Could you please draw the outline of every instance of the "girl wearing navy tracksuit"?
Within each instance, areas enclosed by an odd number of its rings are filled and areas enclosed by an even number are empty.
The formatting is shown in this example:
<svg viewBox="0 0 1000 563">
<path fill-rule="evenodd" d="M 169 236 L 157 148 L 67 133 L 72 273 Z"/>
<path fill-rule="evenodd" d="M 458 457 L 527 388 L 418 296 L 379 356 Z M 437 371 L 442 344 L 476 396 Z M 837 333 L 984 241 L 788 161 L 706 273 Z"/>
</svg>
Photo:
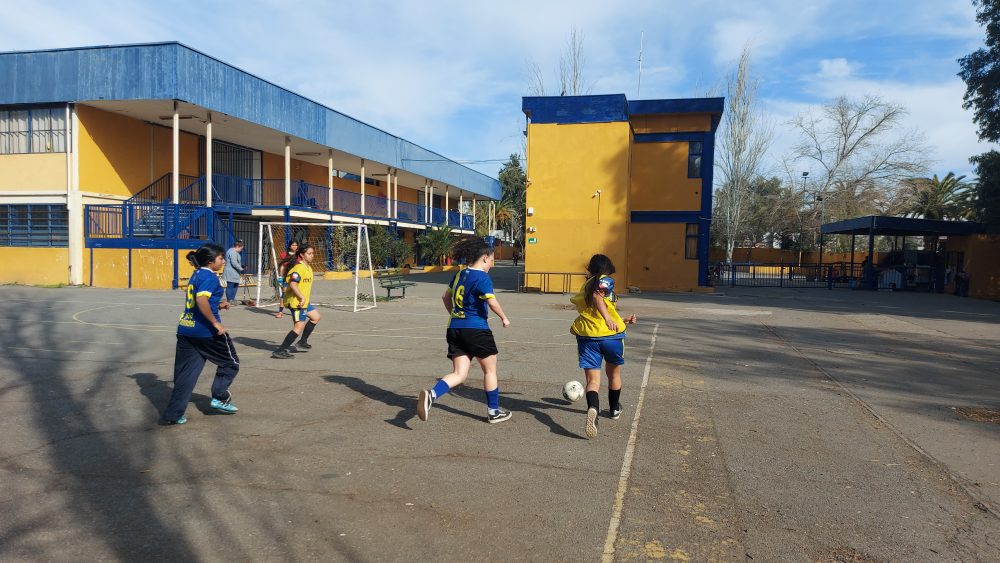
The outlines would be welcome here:
<svg viewBox="0 0 1000 563">
<path fill-rule="evenodd" d="M 218 367 L 212 386 L 211 407 L 223 413 L 232 414 L 238 411 L 232 400 L 229 388 L 239 370 L 239 360 L 233 343 L 221 321 L 219 309 L 229 309 L 229 303 L 220 303 L 224 292 L 216 273 L 225 266 L 224 249 L 215 244 L 207 244 L 187 254 L 187 259 L 196 269 L 189 280 L 186 294 L 185 307 L 178 324 L 172 396 L 161 419 L 164 424 L 175 425 L 187 423 L 184 413 L 201 372 L 207 360 Z"/>
</svg>

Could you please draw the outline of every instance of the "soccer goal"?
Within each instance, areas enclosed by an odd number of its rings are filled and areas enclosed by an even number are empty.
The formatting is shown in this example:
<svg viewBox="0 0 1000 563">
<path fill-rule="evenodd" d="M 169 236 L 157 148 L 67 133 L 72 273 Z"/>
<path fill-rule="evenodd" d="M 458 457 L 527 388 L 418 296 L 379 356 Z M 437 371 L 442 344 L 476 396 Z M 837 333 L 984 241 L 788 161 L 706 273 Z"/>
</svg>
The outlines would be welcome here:
<svg viewBox="0 0 1000 563">
<path fill-rule="evenodd" d="M 356 312 L 376 307 L 375 286 L 367 225 L 354 223 L 295 223 L 261 222 L 259 232 L 258 277 L 256 306 L 260 308 L 277 307 L 282 297 L 283 285 L 279 269 L 282 255 L 293 241 L 303 245 L 311 245 L 314 249 L 314 258 L 310 264 L 315 275 L 310 301 L 315 305 L 349 309 Z M 326 272 L 345 272 L 345 279 L 318 282 Z M 368 282 L 361 281 L 367 276 Z M 371 293 L 364 293 L 367 288 Z"/>
</svg>

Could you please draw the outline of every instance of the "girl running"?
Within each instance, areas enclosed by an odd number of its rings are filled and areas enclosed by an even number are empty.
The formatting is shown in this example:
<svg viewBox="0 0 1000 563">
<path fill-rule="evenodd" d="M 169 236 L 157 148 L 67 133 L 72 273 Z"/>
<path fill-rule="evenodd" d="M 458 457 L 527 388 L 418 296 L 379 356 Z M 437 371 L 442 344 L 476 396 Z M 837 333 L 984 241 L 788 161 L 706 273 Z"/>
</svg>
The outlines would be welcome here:
<svg viewBox="0 0 1000 563">
<path fill-rule="evenodd" d="M 443 303 L 451 318 L 446 334 L 448 346 L 448 357 L 453 361 L 453 371 L 440 379 L 432 389 L 420 391 L 417 406 L 417 413 L 420 420 L 427 421 L 430 407 L 454 387 L 463 383 L 468 376 L 472 358 L 476 358 L 484 373 L 484 388 L 487 406 L 487 421 L 492 424 L 509 420 L 512 412 L 499 406 L 499 393 L 496 370 L 498 352 L 493 335 L 487 322 L 488 314 L 487 307 L 500 317 L 504 329 L 511 324 L 494 295 L 493 285 L 488 273 L 493 264 L 494 252 L 492 247 L 479 237 L 468 237 L 458 242 L 453 249 L 453 258 L 457 261 L 463 261 L 469 266 L 458 272 L 449 287 L 442 296 Z"/>
<path fill-rule="evenodd" d="M 210 407 L 231 415 L 239 410 L 232 402 L 232 393 L 228 390 L 239 370 L 239 360 L 233 343 L 221 321 L 218 309 L 229 309 L 229 303 L 219 303 L 223 296 L 223 290 L 216 273 L 225 266 L 224 249 L 217 244 L 207 244 L 187 254 L 187 259 L 196 269 L 189 280 L 186 295 L 185 307 L 178 324 L 172 396 L 162 416 L 162 423 L 170 425 L 186 424 L 185 411 L 204 365 L 208 361 L 218 366 L 212 386 Z"/>
<path fill-rule="evenodd" d="M 299 247 L 297 252 L 288 256 L 282 266 L 282 270 L 287 272 L 285 279 L 286 285 L 283 302 L 292 315 L 293 325 L 292 329 L 286 336 L 280 347 L 272 353 L 272 358 L 283 359 L 293 358 L 292 352 L 298 352 L 300 347 L 304 351 L 313 347 L 308 343 L 308 339 L 321 318 L 320 314 L 310 302 L 311 287 L 313 280 L 313 270 L 309 264 L 314 256 L 314 250 L 312 246 L 307 244 Z M 300 335 L 297 349 L 293 344 Z"/>
<path fill-rule="evenodd" d="M 588 408 L 585 430 L 587 436 L 594 439 L 597 435 L 597 423 L 602 360 L 605 364 L 608 382 L 609 418 L 618 420 L 623 410 L 620 403 L 621 381 L 626 325 L 636 323 L 635 314 L 623 320 L 616 308 L 618 298 L 614 290 L 614 280 L 610 276 L 616 272 L 611 260 L 603 254 L 596 254 L 591 258 L 587 270 L 591 277 L 584 283 L 580 290 L 571 300 L 579 313 L 571 328 L 571 332 L 577 337 L 579 365 L 584 371 L 586 379 L 586 397 Z"/>
<path fill-rule="evenodd" d="M 278 257 L 277 282 L 278 290 L 280 294 L 277 313 L 275 315 L 276 318 L 281 318 L 283 314 L 282 298 L 286 286 L 285 281 L 285 263 L 289 256 L 295 255 L 298 251 L 299 245 L 298 241 L 292 240 L 288 245 L 286 251 L 281 253 Z"/>
</svg>

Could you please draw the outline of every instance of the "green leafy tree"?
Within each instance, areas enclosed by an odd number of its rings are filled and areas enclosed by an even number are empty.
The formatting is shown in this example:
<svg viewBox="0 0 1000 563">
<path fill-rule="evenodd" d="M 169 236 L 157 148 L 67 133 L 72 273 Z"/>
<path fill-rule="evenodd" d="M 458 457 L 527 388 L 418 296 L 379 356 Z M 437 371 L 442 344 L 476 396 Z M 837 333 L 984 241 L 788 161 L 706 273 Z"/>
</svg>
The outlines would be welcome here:
<svg viewBox="0 0 1000 563">
<path fill-rule="evenodd" d="M 1000 0 L 972 0 L 977 9 L 977 20 L 986 29 L 985 46 L 958 60 L 961 68 L 959 75 L 967 85 L 963 107 L 974 111 L 973 121 L 978 125 L 979 139 L 994 143 L 1000 141 L 1000 90 Z M 1000 154 L 993 150 L 970 158 L 979 176 L 979 181 L 974 193 L 969 198 L 974 207 L 973 216 L 994 232 L 1000 231 Z"/>
<path fill-rule="evenodd" d="M 941 180 L 936 174 L 931 178 L 915 178 L 904 181 L 904 185 L 908 196 L 908 202 L 905 215 L 913 217 L 919 217 L 936 220 L 953 219 L 963 219 L 969 217 L 969 211 L 966 206 L 968 199 L 966 193 L 970 191 L 971 185 L 963 181 L 966 176 L 955 176 L 954 172 L 950 172 Z"/>
<path fill-rule="evenodd" d="M 439 228 L 431 228 L 426 230 L 418 239 L 423 255 L 430 262 L 436 264 L 442 264 L 444 260 L 445 256 L 449 254 L 454 243 L 452 235 L 452 229 L 446 225 Z"/>
<path fill-rule="evenodd" d="M 501 187 L 501 200 L 496 204 L 495 211 L 497 226 L 509 233 L 512 239 L 522 242 L 525 224 L 526 174 L 518 154 L 511 154 L 509 159 L 502 167 L 498 176 Z"/>
<path fill-rule="evenodd" d="M 391 241 L 388 246 L 388 254 L 395 267 L 403 267 L 413 256 L 413 247 L 402 238 L 398 238 Z"/>
</svg>

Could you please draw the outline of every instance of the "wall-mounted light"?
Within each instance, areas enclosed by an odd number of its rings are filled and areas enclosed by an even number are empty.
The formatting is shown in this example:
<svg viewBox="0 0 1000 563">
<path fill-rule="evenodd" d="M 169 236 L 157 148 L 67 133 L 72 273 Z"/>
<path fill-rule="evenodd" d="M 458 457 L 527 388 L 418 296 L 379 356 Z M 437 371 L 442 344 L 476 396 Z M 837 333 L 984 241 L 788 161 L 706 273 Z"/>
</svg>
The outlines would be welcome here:
<svg viewBox="0 0 1000 563">
<path fill-rule="evenodd" d="M 597 198 L 597 224 L 600 224 L 600 207 L 602 190 L 598 189 L 592 194 L 591 198 Z"/>
<path fill-rule="evenodd" d="M 532 207 L 528 207 L 526 211 L 526 214 L 529 216 L 533 216 L 534 214 L 534 208 Z"/>
<path fill-rule="evenodd" d="M 315 152 L 309 151 L 311 152 L 296 152 L 295 155 L 298 156 L 319 156 L 322 154 L 319 152 Z"/>
<path fill-rule="evenodd" d="M 533 233 L 537 231 L 536 227 L 532 226 L 533 227 L 528 227 L 527 231 Z"/>
</svg>

